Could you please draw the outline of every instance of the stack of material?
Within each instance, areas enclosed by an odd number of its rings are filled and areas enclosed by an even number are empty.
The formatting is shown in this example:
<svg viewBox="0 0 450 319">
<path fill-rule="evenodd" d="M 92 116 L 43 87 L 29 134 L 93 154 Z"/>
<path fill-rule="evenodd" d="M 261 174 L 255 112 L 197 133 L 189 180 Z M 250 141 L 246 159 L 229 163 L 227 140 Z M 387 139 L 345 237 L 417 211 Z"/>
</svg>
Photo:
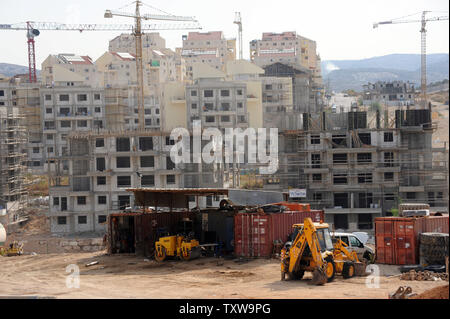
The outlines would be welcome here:
<svg viewBox="0 0 450 319">
<path fill-rule="evenodd" d="M 445 259 L 449 254 L 449 234 L 439 233 L 428 232 L 420 234 L 420 248 L 419 252 L 420 256 L 420 264 L 425 265 L 445 265 Z"/>
<path fill-rule="evenodd" d="M 428 281 L 444 280 L 449 281 L 448 277 L 449 278 L 447 273 L 438 273 L 427 271 L 420 271 L 416 272 L 415 270 L 411 270 L 410 272 L 404 273 L 400 276 L 401 280 L 407 280 Z"/>
</svg>

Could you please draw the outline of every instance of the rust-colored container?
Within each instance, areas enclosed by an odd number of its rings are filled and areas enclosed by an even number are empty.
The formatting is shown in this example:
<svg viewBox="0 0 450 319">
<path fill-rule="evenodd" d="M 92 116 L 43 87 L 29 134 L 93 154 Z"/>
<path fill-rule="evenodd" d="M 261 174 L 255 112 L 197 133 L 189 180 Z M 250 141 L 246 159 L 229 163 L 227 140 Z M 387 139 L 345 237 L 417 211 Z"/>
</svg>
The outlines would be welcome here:
<svg viewBox="0 0 450 319">
<path fill-rule="evenodd" d="M 419 234 L 425 232 L 441 232 L 448 233 L 448 216 L 433 216 L 431 217 L 420 217 L 416 218 L 400 217 L 383 217 L 375 218 L 376 256 L 377 263 L 400 265 L 411 264 L 419 264 Z"/>
<path fill-rule="evenodd" d="M 306 203 L 288 202 L 284 201 L 282 202 L 271 204 L 273 205 L 284 206 L 290 211 L 303 212 L 307 212 L 311 211 L 310 204 Z"/>
<path fill-rule="evenodd" d="M 272 242 L 270 239 L 270 215 L 266 214 L 250 213 L 242 213 L 235 215 L 234 232 L 235 236 L 234 245 L 234 252 L 237 257 L 270 257 L 272 250 Z"/>
<path fill-rule="evenodd" d="M 239 257 L 269 257 L 273 254 L 274 240 L 280 240 L 284 243 L 293 230 L 292 227 L 295 224 L 302 223 L 306 217 L 310 217 L 315 222 L 319 222 L 324 219 L 324 214 L 323 210 L 312 210 L 308 212 L 291 211 L 282 213 L 264 214 L 258 214 L 252 213 L 235 215 L 235 224 L 234 222 L 235 238 L 234 242 L 235 248 L 235 255 Z"/>
<path fill-rule="evenodd" d="M 319 222 L 324 220 L 324 210 L 312 210 L 307 212 L 296 211 L 286 212 L 278 214 L 270 214 L 271 222 L 271 234 L 272 244 L 274 240 L 281 240 L 283 243 L 287 241 L 288 235 L 292 233 L 294 224 L 304 223 L 303 222 L 306 217 L 310 217 L 313 222 Z"/>
</svg>

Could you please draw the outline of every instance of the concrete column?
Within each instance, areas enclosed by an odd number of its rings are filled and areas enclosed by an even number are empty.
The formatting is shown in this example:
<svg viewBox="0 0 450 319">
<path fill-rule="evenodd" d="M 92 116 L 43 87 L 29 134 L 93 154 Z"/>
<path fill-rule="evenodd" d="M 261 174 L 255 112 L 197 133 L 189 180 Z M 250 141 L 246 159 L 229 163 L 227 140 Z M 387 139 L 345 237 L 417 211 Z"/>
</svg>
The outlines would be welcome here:
<svg viewBox="0 0 450 319">
<path fill-rule="evenodd" d="M 353 209 L 354 207 L 354 194 L 352 191 L 350 194 L 350 208 Z"/>
</svg>

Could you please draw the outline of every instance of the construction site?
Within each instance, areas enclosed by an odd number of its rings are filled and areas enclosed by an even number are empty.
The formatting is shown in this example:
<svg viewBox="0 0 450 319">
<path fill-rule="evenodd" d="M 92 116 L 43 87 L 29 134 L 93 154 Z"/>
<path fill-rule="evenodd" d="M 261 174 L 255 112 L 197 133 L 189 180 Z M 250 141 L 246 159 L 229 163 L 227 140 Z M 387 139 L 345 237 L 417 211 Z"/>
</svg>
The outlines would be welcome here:
<svg viewBox="0 0 450 319">
<path fill-rule="evenodd" d="M 412 83 L 400 81 L 369 83 L 362 88 L 361 104 L 347 98 L 350 108 L 337 110 L 326 103 L 318 44 L 294 31 L 262 33 L 261 39 L 250 41 L 250 60 L 243 59 L 242 16 L 238 11 L 233 22 L 238 26 L 238 38 L 227 38 L 222 31 L 192 32 L 182 36 L 182 46 L 172 51 L 156 30 L 196 30 L 202 27 L 194 17 L 172 15 L 158 9 L 158 14 L 142 14 L 143 1 L 134 1 L 132 14 L 106 9 L 103 18 L 130 17 L 136 24 L 75 25 L 39 22 L 0 25 L 0 31 L 27 31 L 29 73 L 0 78 L 0 267 L 14 271 L 0 271 L 0 298 L 41 298 L 258 299 L 448 299 L 449 171 L 448 105 L 427 96 L 426 65 L 422 64 L 422 84 L 420 92 Z M 42 63 L 39 75 L 35 69 L 38 31 L 125 31 L 109 41 L 108 51 L 95 60 L 85 53 L 51 53 Z M 276 172 L 266 173 L 267 163 L 250 162 L 252 144 L 265 154 L 276 146 Z M 231 162 L 223 134 L 232 130 Z M 176 162 L 179 151 L 189 151 L 189 160 Z M 167 24 L 145 25 L 146 20 L 171 21 Z M 427 18 L 423 14 L 421 22 L 445 20 L 449 17 Z M 262 130 L 276 134 L 256 140 Z M 432 94 L 443 94 L 448 99 L 448 89 Z M 215 159 L 205 162 L 205 153 Z M 221 139 L 206 140 L 215 134 Z M 175 135 L 181 129 L 185 136 Z"/>
</svg>

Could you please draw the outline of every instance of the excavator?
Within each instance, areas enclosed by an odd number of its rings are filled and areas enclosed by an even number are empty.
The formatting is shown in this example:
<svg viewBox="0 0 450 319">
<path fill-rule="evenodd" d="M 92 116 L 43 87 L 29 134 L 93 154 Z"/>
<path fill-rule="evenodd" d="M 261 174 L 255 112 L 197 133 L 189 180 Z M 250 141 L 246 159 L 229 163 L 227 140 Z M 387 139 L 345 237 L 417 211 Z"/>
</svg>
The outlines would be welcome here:
<svg viewBox="0 0 450 319">
<path fill-rule="evenodd" d="M 359 261 L 355 252 L 349 252 L 346 248 L 346 244 L 340 240 L 337 240 L 334 245 L 329 231 L 329 225 L 325 223 L 313 223 L 309 217 L 305 219 L 303 224 L 293 224 L 294 230 L 292 243 L 287 242 L 281 252 L 281 280 L 286 280 L 286 273 L 290 279 L 302 279 L 306 270 L 313 273 L 311 284 L 317 285 L 321 285 L 334 280 L 336 274 L 341 274 L 345 279 L 355 276 L 363 276 L 365 273 L 365 264 Z"/>
<path fill-rule="evenodd" d="M 313 223 L 310 217 L 306 217 L 303 224 L 294 224 L 293 241 L 291 245 L 286 244 L 281 251 L 281 280 L 285 280 L 287 274 L 290 279 L 302 279 L 306 271 L 314 273 L 311 284 L 322 285 L 333 280 L 336 273 L 336 268 L 333 256 L 333 246 L 328 224 L 324 223 Z"/>
</svg>

